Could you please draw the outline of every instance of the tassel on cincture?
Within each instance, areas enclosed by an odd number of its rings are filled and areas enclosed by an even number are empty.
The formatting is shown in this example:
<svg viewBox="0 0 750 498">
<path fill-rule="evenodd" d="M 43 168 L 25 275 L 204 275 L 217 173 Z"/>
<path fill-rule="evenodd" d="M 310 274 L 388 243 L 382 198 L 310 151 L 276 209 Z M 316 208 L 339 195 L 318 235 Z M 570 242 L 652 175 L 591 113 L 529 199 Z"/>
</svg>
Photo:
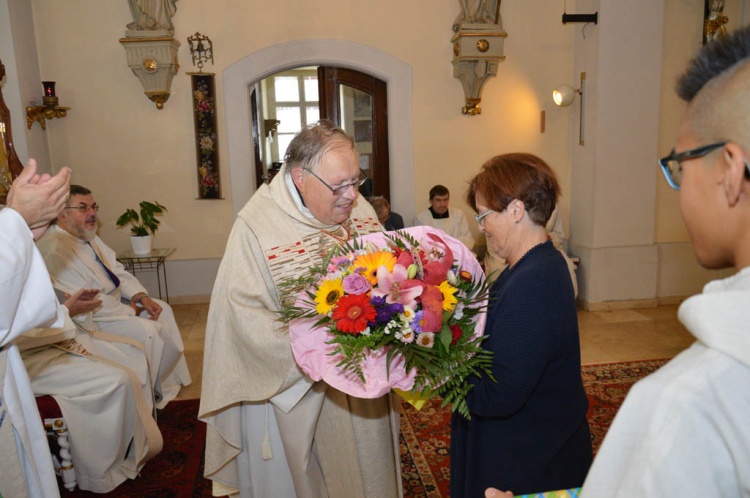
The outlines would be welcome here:
<svg viewBox="0 0 750 498">
<path fill-rule="evenodd" d="M 273 458 L 271 447 L 268 424 L 269 422 L 269 410 L 270 408 L 269 403 L 266 403 L 265 426 L 265 430 L 264 439 L 262 445 L 262 456 L 263 460 L 269 460 Z"/>
</svg>

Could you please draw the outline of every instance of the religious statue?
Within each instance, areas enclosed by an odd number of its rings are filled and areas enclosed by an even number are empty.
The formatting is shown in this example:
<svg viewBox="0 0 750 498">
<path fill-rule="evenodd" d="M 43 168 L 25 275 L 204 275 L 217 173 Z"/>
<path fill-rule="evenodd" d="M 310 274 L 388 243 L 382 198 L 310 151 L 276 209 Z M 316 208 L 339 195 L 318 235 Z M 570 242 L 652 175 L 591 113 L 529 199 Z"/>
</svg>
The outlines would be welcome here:
<svg viewBox="0 0 750 498">
<path fill-rule="evenodd" d="M 452 31 L 456 32 L 460 29 L 462 24 L 499 24 L 499 16 L 500 0 L 459 0 L 461 8 L 461 12 L 454 22 Z"/>
<path fill-rule="evenodd" d="M 728 17 L 723 15 L 724 4 L 724 0 L 708 0 L 708 14 L 704 21 L 704 43 L 707 43 L 716 39 L 727 35 L 727 31 L 725 25 L 728 21 Z"/>
<path fill-rule="evenodd" d="M 177 0 L 128 0 L 131 12 L 133 18 L 133 22 L 128 24 L 127 28 L 131 30 L 147 30 L 151 31 L 162 30 L 173 31 L 174 27 L 171 20 L 176 11 L 175 4 Z"/>
</svg>

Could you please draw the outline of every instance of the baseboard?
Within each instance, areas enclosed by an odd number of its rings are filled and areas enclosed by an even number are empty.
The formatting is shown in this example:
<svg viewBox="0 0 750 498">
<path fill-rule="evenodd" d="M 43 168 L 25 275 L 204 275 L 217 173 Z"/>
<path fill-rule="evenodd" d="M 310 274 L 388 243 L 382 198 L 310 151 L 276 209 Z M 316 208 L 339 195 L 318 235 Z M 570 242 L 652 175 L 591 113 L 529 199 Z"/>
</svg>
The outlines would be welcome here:
<svg viewBox="0 0 750 498">
<path fill-rule="evenodd" d="M 658 297 L 657 300 L 659 306 L 674 305 L 680 304 L 691 296 L 667 296 L 665 297 Z"/>
<path fill-rule="evenodd" d="M 171 296 L 169 302 L 172 305 L 179 304 L 177 305 L 186 304 L 209 304 L 211 295 L 196 295 L 194 296 Z"/>
<path fill-rule="evenodd" d="M 580 308 L 586 311 L 604 311 L 624 309 L 647 308 L 657 307 L 660 301 L 656 298 L 633 300 L 612 301 L 594 302 L 590 302 L 579 297 L 577 301 Z"/>
</svg>

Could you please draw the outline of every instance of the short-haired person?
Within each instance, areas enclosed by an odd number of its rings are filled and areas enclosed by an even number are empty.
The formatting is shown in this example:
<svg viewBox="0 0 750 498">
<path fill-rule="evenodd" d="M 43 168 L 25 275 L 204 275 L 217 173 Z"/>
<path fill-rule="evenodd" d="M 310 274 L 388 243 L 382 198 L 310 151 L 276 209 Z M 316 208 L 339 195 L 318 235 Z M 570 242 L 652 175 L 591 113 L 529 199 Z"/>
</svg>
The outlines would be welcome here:
<svg viewBox="0 0 750 498">
<path fill-rule="evenodd" d="M 80 289 L 97 289 L 103 305 L 93 312 L 93 320 L 102 332 L 128 337 L 144 343 L 151 373 L 151 380 L 157 399 L 157 408 L 163 408 L 168 402 L 176 397 L 181 387 L 189 385 L 191 380 L 184 354 L 184 345 L 171 308 L 167 303 L 150 297 L 142 284 L 117 261 L 115 252 L 97 235 L 98 223 L 98 206 L 91 191 L 81 185 L 71 185 L 68 204 L 59 215 L 55 223 L 37 243 L 57 290 L 72 294 Z M 135 309 L 139 304 L 146 312 L 136 317 Z"/>
<path fill-rule="evenodd" d="M 466 202 L 478 213 L 476 219 L 494 252 L 508 261 L 508 266 L 492 284 L 485 333 L 489 337 L 482 345 L 494 353 L 492 370 L 497 383 L 485 376 L 471 379 L 473 386 L 467 397 L 471 421 L 455 413 L 452 419 L 450 457 L 451 461 L 450 495 L 457 497 L 479 497 L 491 486 L 521 494 L 581 486 L 592 460 L 592 448 L 587 417 L 588 403 L 581 376 L 579 333 L 574 290 L 565 260 L 548 237 L 545 226 L 556 204 L 560 190 L 555 173 L 543 160 L 531 154 L 514 153 L 496 156 L 485 163 L 479 174 L 470 181 Z"/>
<path fill-rule="evenodd" d="M 390 231 L 399 230 L 404 228 L 404 224 L 402 216 L 392 211 L 389 201 L 384 196 L 376 196 L 369 198 L 369 201 L 375 210 L 379 221 L 386 231 Z"/>
<path fill-rule="evenodd" d="M 750 26 L 705 45 L 677 83 L 677 94 L 688 103 L 672 155 L 659 160 L 671 187 L 679 189 L 679 205 L 700 265 L 712 269 L 736 267 L 736 275 L 708 283 L 701 294 L 691 297 L 680 306 L 679 319 L 696 338 L 696 342 L 662 368 L 636 384 L 629 393 L 602 444 L 583 490 L 585 497 L 679 496 L 750 497 L 750 165 Z"/>
<path fill-rule="evenodd" d="M 463 211 L 449 207 L 450 195 L 449 189 L 442 185 L 435 185 L 429 190 L 430 207 L 422 212 L 418 213 L 414 219 L 413 225 L 416 226 L 424 225 L 436 228 L 459 240 L 472 251 L 475 240 L 469 228 L 467 219 Z"/>
<path fill-rule="evenodd" d="M 238 494 L 243 498 L 285 497 L 395 498 L 402 495 L 398 439 L 399 427 L 398 403 L 390 394 L 374 399 L 360 399 L 348 396 L 323 382 L 314 382 L 298 368 L 291 350 L 288 325 L 279 321 L 279 310 L 296 299 L 296 293 L 279 290 L 280 283 L 307 273 L 312 266 L 319 265 L 332 248 L 361 235 L 383 231 L 371 206 L 358 191 L 364 182 L 353 139 L 333 123 L 324 120 L 299 132 L 288 146 L 284 165 L 271 183 L 262 185 L 239 213 L 230 235 L 211 298 L 205 344 L 202 393 L 199 417 L 207 423 L 206 477 L 213 480 L 214 494 Z"/>
</svg>

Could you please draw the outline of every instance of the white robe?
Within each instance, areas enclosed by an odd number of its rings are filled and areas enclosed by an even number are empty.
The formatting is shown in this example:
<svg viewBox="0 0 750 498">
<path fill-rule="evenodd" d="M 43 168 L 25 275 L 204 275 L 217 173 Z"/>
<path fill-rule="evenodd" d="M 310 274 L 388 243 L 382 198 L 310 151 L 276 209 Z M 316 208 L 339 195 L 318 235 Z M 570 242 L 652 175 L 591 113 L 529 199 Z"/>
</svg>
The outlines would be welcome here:
<svg viewBox="0 0 750 498">
<path fill-rule="evenodd" d="M 634 385 L 610 427 L 583 486 L 582 495 L 587 498 L 614 497 L 670 497 L 683 496 L 722 498 L 750 496 L 750 341 L 750 266 L 731 277 L 706 284 L 703 293 L 686 300 L 679 308 L 679 319 L 697 339 L 694 344 L 657 371 Z"/>
<path fill-rule="evenodd" d="M 0 466 L 0 494 L 7 497 L 24 497 L 39 498 L 59 497 L 59 491 L 45 434 L 27 374 L 17 346 L 10 342 L 31 328 L 42 326 L 60 326 L 63 318 L 44 263 L 34 244 L 32 235 L 22 217 L 10 208 L 0 209 L 0 332 L 0 363 L 7 365 L 0 373 L 2 388 L 0 399 L 0 446 L 3 450 L 3 460 Z M 8 422 L 12 425 L 12 437 L 5 440 L 1 434 L 7 434 Z M 19 460 L 15 459 L 11 450 L 15 442 Z"/>
<path fill-rule="evenodd" d="M 127 479 L 136 477 L 147 461 L 161 450 L 163 443 L 160 432 L 152 415 L 154 405 L 147 360 L 138 342 L 134 345 L 93 336 L 77 329 L 71 320 L 67 319 L 63 329 L 35 329 L 22 336 L 21 348 L 34 346 L 21 352 L 35 395 L 52 395 L 59 405 L 70 435 L 72 459 L 79 489 L 101 493 L 110 492 Z M 72 338 L 94 356 L 88 357 L 72 353 L 54 346 L 64 340 Z"/>
<path fill-rule="evenodd" d="M 204 355 L 203 384 L 199 418 L 207 422 L 207 437 L 205 475 L 214 481 L 214 491 L 236 491 L 242 498 L 293 497 L 392 498 L 402 495 L 398 443 L 398 414 L 390 395 L 369 401 L 351 398 L 321 382 L 315 384 L 299 370 L 292 355 L 287 326 L 278 321 L 281 301 L 295 300 L 296 293 L 280 294 L 275 285 L 286 276 L 296 276 L 320 260 L 346 231 L 342 226 L 326 226 L 306 214 L 293 187 L 285 184 L 285 166 L 271 184 L 262 186 L 239 214 L 229 239 L 212 295 Z M 372 207 L 360 196 L 349 220 L 344 222 L 352 237 L 381 230 Z"/>
<path fill-rule="evenodd" d="M 162 301 L 154 300 L 164 309 L 157 321 L 135 316 L 133 309 L 121 301 L 146 290 L 116 259 L 115 253 L 97 236 L 88 244 L 54 224 L 37 243 L 50 273 L 55 281 L 55 287 L 71 294 L 81 288 L 95 288 L 101 290 L 98 299 L 102 299 L 102 306 L 94 312 L 93 319 L 101 331 L 140 340 L 146 348 L 153 377 L 152 382 L 158 397 L 157 407 L 162 408 L 179 393 L 180 385 L 189 385 L 191 380 L 184 355 L 184 345 L 170 306 Z M 102 266 L 96 259 L 97 254 L 120 280 L 120 286 L 116 287 Z"/>
<path fill-rule="evenodd" d="M 459 240 L 471 250 L 473 250 L 475 240 L 469 228 L 467 219 L 462 210 L 449 208 L 449 214 L 448 218 L 433 218 L 431 211 L 428 209 L 416 215 L 412 226 L 421 226 L 419 225 L 430 226 L 439 229 L 451 236 Z"/>
</svg>

